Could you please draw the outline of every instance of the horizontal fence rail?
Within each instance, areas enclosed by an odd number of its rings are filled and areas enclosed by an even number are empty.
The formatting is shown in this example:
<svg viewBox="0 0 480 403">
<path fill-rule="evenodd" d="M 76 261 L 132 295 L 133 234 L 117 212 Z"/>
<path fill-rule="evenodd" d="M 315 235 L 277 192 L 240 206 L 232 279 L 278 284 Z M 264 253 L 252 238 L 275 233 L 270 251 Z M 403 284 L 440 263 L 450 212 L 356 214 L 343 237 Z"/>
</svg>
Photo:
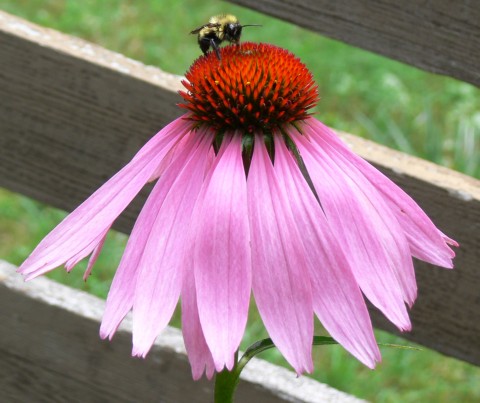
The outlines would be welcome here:
<svg viewBox="0 0 480 403">
<path fill-rule="evenodd" d="M 0 89 L 0 186 L 13 190 L 66 210 L 72 210 L 132 157 L 144 142 L 158 130 L 181 113 L 174 105 L 178 101 L 179 77 L 162 72 L 78 39 L 43 28 L 0 12 Z M 435 268 L 427 264 L 415 262 L 419 286 L 419 298 L 412 311 L 413 331 L 403 336 L 444 353 L 480 365 L 480 298 L 480 274 L 477 267 L 480 257 L 480 182 L 472 178 L 349 135 L 342 135 L 355 151 L 372 162 L 416 199 L 443 231 L 458 241 L 461 246 L 455 259 L 456 269 L 452 271 Z M 116 223 L 116 229 L 128 232 L 147 194 L 142 193 Z M 376 326 L 396 332 L 376 311 L 371 309 Z"/>
<path fill-rule="evenodd" d="M 450 76 L 480 86 L 480 9 L 478 1 L 457 0 L 413 1 L 400 2 L 396 0 L 339 0 L 335 1 L 323 0 L 227 0 L 287 21 L 344 42 L 432 72 Z"/>
<path fill-rule="evenodd" d="M 15 267 L 0 260 L 0 321 L 2 325 L 0 336 L 0 401 L 5 402 L 113 402 L 118 403 L 141 402 L 179 402 L 200 403 L 213 401 L 213 383 L 203 379 L 197 382 L 193 382 L 180 330 L 168 327 L 157 340 L 146 360 L 131 357 L 131 320 L 127 317 L 112 342 L 101 341 L 98 332 L 105 302 L 85 292 L 75 290 L 44 278 L 27 283 L 15 272 Z M 306 377 L 298 377 L 290 371 L 254 358 L 243 372 L 237 392 L 238 402 L 280 403 L 285 402 L 310 403 L 360 403 L 365 401 L 353 397 Z"/>
</svg>

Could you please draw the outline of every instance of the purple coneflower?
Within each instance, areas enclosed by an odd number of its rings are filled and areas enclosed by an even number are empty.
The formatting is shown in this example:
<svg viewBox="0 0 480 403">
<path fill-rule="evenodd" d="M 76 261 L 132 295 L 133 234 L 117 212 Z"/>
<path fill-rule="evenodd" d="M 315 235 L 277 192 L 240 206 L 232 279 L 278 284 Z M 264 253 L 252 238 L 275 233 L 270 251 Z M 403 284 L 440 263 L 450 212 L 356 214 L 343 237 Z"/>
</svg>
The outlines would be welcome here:
<svg viewBox="0 0 480 403">
<path fill-rule="evenodd" d="M 205 370 L 209 378 L 217 371 L 232 368 L 246 326 L 251 290 L 270 337 L 287 360 L 299 374 L 313 371 L 311 355 L 314 313 L 333 337 L 364 364 L 373 368 L 380 358 L 364 296 L 401 330 L 411 329 L 407 308 L 413 304 L 417 292 L 412 256 L 451 269 L 454 253 L 448 245 L 458 245 L 440 232 L 414 201 L 390 180 L 365 161 L 351 152 L 328 127 L 308 115 L 318 100 L 317 88 L 308 69 L 291 53 L 271 45 L 245 43 L 222 48 L 220 62 L 213 53 L 200 57 L 192 66 L 186 76 L 183 108 L 189 111 L 158 132 L 128 164 L 74 211 L 44 239 L 18 270 L 30 279 L 64 264 L 68 272 L 82 259 L 91 254 L 86 274 L 90 273 L 108 231 L 114 221 L 147 182 L 157 181 L 135 224 L 110 290 L 100 331 L 102 338 L 111 338 L 127 313 L 133 311 L 133 355 L 145 357 L 157 336 L 168 323 L 180 298 L 182 309 L 182 329 L 194 378 L 199 379 Z"/>
</svg>

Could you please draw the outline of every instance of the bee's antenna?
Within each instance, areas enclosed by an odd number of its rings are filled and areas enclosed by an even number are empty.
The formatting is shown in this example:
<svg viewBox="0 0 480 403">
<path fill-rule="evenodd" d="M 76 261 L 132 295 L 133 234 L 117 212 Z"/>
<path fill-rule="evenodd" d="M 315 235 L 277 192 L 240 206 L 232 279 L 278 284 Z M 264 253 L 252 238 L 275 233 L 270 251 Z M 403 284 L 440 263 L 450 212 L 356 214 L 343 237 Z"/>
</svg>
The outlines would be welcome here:
<svg viewBox="0 0 480 403">
<path fill-rule="evenodd" d="M 242 28 L 245 27 L 253 26 L 260 27 L 263 25 L 255 24 L 248 24 L 246 25 L 241 25 Z"/>
</svg>

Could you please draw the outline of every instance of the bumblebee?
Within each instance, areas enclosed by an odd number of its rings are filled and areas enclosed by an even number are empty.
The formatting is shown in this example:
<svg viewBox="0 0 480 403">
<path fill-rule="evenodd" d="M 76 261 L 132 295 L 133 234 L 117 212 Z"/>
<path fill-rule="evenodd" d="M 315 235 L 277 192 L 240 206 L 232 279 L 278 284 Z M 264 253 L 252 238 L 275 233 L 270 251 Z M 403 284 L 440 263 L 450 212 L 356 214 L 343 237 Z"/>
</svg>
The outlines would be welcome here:
<svg viewBox="0 0 480 403">
<path fill-rule="evenodd" d="M 210 18 L 209 22 L 191 31 L 191 34 L 198 34 L 198 44 L 205 55 L 211 47 L 215 52 L 218 59 L 221 59 L 219 50 L 219 46 L 224 40 L 233 43 L 238 44 L 239 42 L 243 27 L 250 26 L 261 26 L 259 25 L 241 25 L 235 16 L 228 14 L 222 14 Z"/>
</svg>

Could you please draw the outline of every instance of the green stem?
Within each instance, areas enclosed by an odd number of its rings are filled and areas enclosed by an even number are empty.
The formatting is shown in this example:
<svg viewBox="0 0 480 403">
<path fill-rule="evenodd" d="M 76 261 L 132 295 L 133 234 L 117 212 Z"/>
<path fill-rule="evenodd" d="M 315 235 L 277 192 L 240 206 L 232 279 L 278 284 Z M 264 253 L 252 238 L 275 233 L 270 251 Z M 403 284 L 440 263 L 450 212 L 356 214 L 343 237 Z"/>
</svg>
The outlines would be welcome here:
<svg viewBox="0 0 480 403">
<path fill-rule="evenodd" d="M 234 366 L 231 371 L 225 370 L 216 374 L 215 378 L 214 399 L 214 403 L 233 403 L 233 397 L 240 378 L 240 374 L 241 370 L 238 365 L 238 351 L 235 355 L 235 362 Z"/>
<path fill-rule="evenodd" d="M 275 346 L 271 339 L 267 338 L 254 343 L 246 351 L 238 362 L 238 351 L 235 355 L 235 364 L 231 371 L 225 370 L 216 374 L 215 380 L 214 401 L 216 403 L 233 403 L 233 396 L 240 379 L 240 375 L 243 369 L 252 357 L 264 351 L 275 347 Z M 312 343 L 314 345 L 332 345 L 339 343 L 332 338 L 323 336 L 314 336 Z M 421 350 L 416 347 L 377 343 L 380 346 L 416 350 Z"/>
<path fill-rule="evenodd" d="M 251 345 L 246 351 L 240 360 L 238 362 L 238 351 L 235 355 L 235 364 L 231 371 L 225 370 L 216 374 L 215 380 L 214 397 L 214 403 L 233 403 L 233 396 L 240 379 L 240 375 L 243 369 L 250 360 L 256 355 L 264 351 L 275 347 L 275 346 L 271 339 L 267 338 L 259 341 Z M 337 344 L 337 342 L 331 338 L 327 337 L 315 336 L 313 340 L 313 345 Z"/>
</svg>

